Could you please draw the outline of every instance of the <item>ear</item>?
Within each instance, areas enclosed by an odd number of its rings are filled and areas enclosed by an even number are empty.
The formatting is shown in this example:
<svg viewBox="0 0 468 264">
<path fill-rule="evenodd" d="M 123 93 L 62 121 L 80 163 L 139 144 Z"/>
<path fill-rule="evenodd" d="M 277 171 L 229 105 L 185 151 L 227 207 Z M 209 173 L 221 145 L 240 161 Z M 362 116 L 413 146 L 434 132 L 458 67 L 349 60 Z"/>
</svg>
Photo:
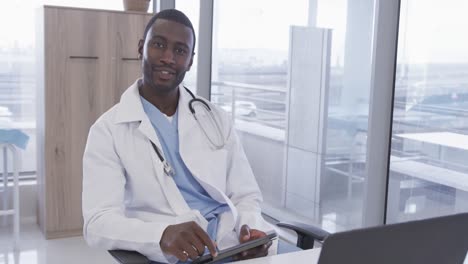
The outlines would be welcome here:
<svg viewBox="0 0 468 264">
<path fill-rule="evenodd" d="M 138 58 L 141 59 L 143 58 L 143 52 L 144 40 L 142 39 L 140 39 L 138 43 Z"/>
</svg>

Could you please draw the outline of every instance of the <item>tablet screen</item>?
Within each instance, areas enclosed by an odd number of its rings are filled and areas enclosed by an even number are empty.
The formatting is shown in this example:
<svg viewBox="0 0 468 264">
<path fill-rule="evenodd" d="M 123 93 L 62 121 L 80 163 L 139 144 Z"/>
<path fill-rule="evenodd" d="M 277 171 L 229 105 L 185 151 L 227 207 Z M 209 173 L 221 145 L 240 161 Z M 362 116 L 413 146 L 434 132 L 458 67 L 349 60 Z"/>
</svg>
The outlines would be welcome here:
<svg viewBox="0 0 468 264">
<path fill-rule="evenodd" d="M 277 238 L 277 235 L 275 231 L 266 232 L 266 236 L 264 237 L 249 241 L 245 243 L 241 244 L 228 248 L 219 251 L 217 256 L 214 258 L 209 254 L 200 257 L 196 259 L 191 263 L 196 264 L 204 264 L 213 263 L 217 261 L 225 259 L 236 255 L 244 251 L 263 245 Z"/>
</svg>

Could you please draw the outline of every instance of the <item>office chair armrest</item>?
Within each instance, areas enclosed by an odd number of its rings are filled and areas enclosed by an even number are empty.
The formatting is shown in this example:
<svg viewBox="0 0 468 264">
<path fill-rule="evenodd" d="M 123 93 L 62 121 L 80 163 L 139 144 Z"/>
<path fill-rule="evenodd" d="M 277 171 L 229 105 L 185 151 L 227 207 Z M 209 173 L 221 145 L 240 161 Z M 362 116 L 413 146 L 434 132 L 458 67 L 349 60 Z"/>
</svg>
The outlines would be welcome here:
<svg viewBox="0 0 468 264">
<path fill-rule="evenodd" d="M 284 228 L 290 229 L 296 232 L 298 236 L 297 243 L 297 247 L 304 249 L 310 249 L 314 247 L 314 241 L 323 242 L 330 234 L 330 233 L 318 227 L 302 223 L 296 222 L 281 222 L 276 225 Z"/>
<path fill-rule="evenodd" d="M 134 251 L 120 250 L 109 250 L 110 255 L 120 263 L 123 264 L 146 264 L 150 263 L 149 259 L 143 255 L 138 252 Z"/>
</svg>

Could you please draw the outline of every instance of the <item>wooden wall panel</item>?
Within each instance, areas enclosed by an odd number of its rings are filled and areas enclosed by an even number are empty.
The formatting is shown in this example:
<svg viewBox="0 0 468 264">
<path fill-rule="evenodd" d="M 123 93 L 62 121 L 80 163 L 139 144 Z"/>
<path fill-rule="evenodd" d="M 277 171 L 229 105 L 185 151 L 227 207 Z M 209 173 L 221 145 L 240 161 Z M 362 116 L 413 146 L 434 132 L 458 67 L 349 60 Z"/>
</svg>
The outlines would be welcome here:
<svg viewBox="0 0 468 264">
<path fill-rule="evenodd" d="M 118 63 L 116 63 L 116 89 L 122 94 L 136 79 L 142 75 L 141 68 L 141 60 L 138 59 L 138 41 L 143 38 L 144 30 L 147 23 L 150 19 L 152 15 L 121 14 L 112 14 L 112 25 L 116 28 L 112 31 L 115 32 L 115 43 L 114 55 Z"/>
<path fill-rule="evenodd" d="M 121 93 L 141 75 L 140 71 L 141 65 L 139 60 L 129 60 L 123 58 L 137 58 L 137 45 L 145 26 L 152 15 L 121 12 L 45 6 L 43 10 L 43 30 L 38 30 L 38 34 L 43 34 L 39 39 L 44 45 L 39 57 L 43 62 L 43 83 L 38 84 L 39 93 L 38 102 L 38 126 L 43 128 L 38 134 L 38 175 L 40 186 L 38 193 L 39 197 L 39 223 L 46 238 L 56 238 L 82 234 L 83 221 L 81 208 L 82 180 L 82 158 L 90 126 L 94 123 L 97 118 L 120 100 Z"/>
</svg>

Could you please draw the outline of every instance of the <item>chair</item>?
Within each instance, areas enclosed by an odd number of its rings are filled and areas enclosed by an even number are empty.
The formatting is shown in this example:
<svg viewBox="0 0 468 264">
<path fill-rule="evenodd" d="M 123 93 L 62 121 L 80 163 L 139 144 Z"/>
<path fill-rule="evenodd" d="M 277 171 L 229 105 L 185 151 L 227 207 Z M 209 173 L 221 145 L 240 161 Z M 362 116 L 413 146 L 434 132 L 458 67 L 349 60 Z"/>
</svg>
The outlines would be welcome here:
<svg viewBox="0 0 468 264">
<path fill-rule="evenodd" d="M 281 227 L 295 231 L 298 236 L 296 246 L 304 250 L 306 249 L 310 249 L 314 247 L 315 242 L 322 243 L 330 234 L 330 233 L 322 229 L 315 226 L 310 225 L 298 222 L 281 222 L 276 225 Z"/>
<path fill-rule="evenodd" d="M 108 252 L 119 262 L 117 263 L 128 264 L 144 264 L 151 263 L 149 259 L 143 255 L 135 251 L 117 250 L 109 250 Z"/>
<path fill-rule="evenodd" d="M 19 171 L 20 157 L 14 144 L 8 143 L 4 143 L 0 142 L 0 147 L 3 151 L 3 185 L 0 189 L 0 193 L 3 193 L 3 207 L 0 211 L 0 216 L 4 216 L 13 215 L 13 231 L 14 235 L 13 246 L 16 250 L 19 246 L 20 220 L 20 216 L 19 215 L 20 211 L 19 194 Z M 9 192 L 8 181 L 8 150 L 12 153 L 13 167 L 13 205 L 12 209 L 8 209 Z M 6 218 L 4 218 L 4 222 L 6 222 Z"/>
<path fill-rule="evenodd" d="M 314 247 L 314 242 L 322 243 L 330 234 L 326 231 L 320 228 L 302 223 L 296 222 L 281 222 L 276 225 L 283 228 L 291 229 L 296 232 L 298 237 L 296 245 L 303 250 L 310 249 Z M 109 250 L 109 252 L 115 260 L 122 264 L 146 264 L 151 263 L 149 259 L 143 255 L 135 251 L 117 250 Z"/>
</svg>

